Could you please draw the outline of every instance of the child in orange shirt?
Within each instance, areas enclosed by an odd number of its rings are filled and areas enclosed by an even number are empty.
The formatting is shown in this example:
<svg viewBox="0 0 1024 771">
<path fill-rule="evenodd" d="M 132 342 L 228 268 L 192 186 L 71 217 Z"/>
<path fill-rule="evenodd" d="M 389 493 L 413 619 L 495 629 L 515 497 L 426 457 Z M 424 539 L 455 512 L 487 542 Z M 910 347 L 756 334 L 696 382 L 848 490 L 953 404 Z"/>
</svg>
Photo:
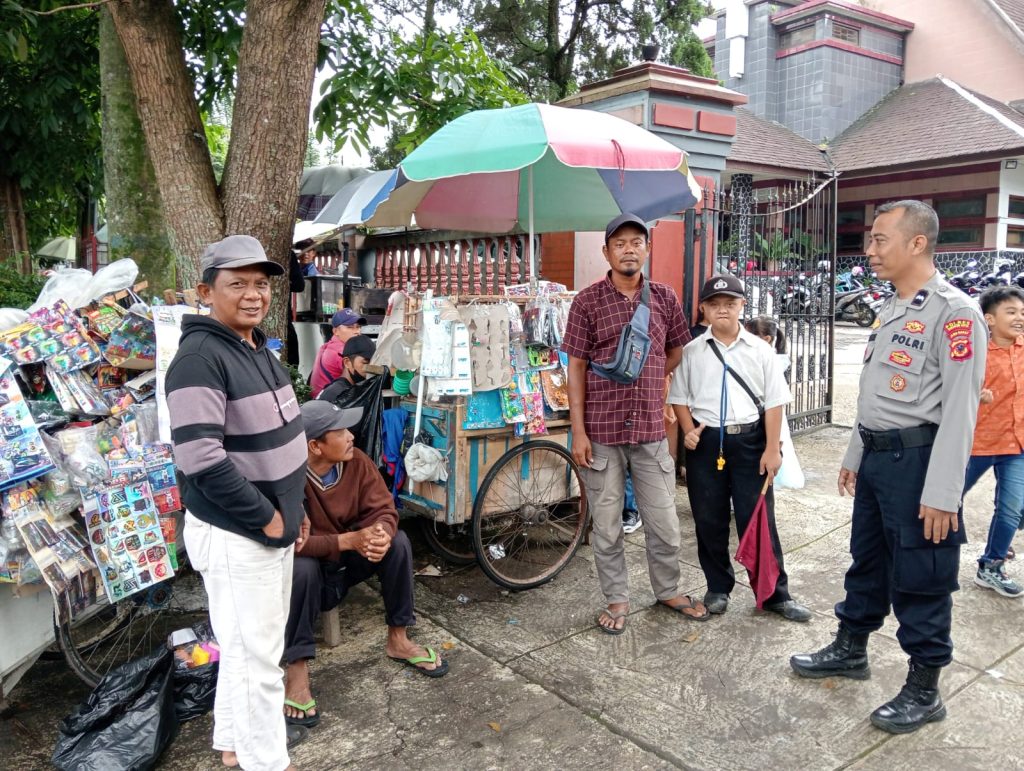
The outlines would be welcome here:
<svg viewBox="0 0 1024 771">
<path fill-rule="evenodd" d="M 1004 568 L 1007 552 L 1021 520 L 1024 501 L 1024 291 L 1015 286 L 998 286 L 984 292 L 979 299 L 990 333 L 985 377 L 972 450 L 966 473 L 965 495 L 989 468 L 993 468 L 996 478 L 995 507 L 984 554 L 980 558 L 975 583 L 1006 597 L 1024 596 L 1024 588 L 1006 575 Z"/>
</svg>

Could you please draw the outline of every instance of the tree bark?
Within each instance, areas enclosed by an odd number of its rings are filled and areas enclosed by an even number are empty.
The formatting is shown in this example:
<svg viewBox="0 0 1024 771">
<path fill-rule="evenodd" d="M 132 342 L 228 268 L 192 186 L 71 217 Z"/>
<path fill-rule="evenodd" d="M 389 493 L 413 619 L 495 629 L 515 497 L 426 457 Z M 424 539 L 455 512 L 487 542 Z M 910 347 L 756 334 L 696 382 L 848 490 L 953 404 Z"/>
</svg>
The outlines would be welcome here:
<svg viewBox="0 0 1024 771">
<path fill-rule="evenodd" d="M 164 289 L 175 289 L 175 258 L 163 213 L 160 193 L 139 118 L 129 68 L 109 10 L 100 8 L 99 51 L 102 103 L 102 136 L 108 236 L 108 253 L 110 261 L 130 256 L 139 267 L 139 281 L 149 281 L 147 293 L 160 297 Z"/>
<path fill-rule="evenodd" d="M 259 239 L 270 257 L 288 268 L 303 159 L 321 24 L 325 11 L 325 0 L 249 0 L 246 10 L 246 24 L 239 53 L 238 82 L 232 119 L 231 136 L 222 184 L 222 192 L 227 232 L 251 234 Z M 286 277 L 276 282 L 271 311 L 263 325 L 270 334 L 284 340 L 290 298 Z"/>
<path fill-rule="evenodd" d="M 162 196 L 163 210 L 172 247 L 178 259 L 178 286 L 191 287 L 198 281 L 198 260 L 206 245 L 224 236 L 224 212 L 217 189 L 204 131 L 194 93 L 194 84 L 186 67 L 180 26 L 172 0 L 116 0 L 108 5 L 128 63 L 140 119 L 158 187 Z M 288 98 L 279 91 L 278 98 Z"/>
<path fill-rule="evenodd" d="M 24 275 L 32 271 L 30 250 L 27 233 L 23 197 L 19 182 L 13 177 L 0 176 L 0 212 L 3 216 L 0 222 L 0 260 L 15 259 L 19 261 L 18 268 Z"/>
</svg>

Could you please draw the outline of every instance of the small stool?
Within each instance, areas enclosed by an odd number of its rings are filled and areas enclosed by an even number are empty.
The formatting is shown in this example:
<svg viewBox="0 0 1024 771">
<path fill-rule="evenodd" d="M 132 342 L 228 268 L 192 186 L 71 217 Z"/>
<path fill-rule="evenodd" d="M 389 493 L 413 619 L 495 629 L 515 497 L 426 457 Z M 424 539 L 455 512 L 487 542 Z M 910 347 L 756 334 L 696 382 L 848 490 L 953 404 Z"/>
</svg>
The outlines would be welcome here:
<svg viewBox="0 0 1024 771">
<path fill-rule="evenodd" d="M 321 613 L 322 628 L 324 643 L 327 647 L 333 648 L 339 646 L 342 641 L 338 607 L 336 607 Z"/>
</svg>

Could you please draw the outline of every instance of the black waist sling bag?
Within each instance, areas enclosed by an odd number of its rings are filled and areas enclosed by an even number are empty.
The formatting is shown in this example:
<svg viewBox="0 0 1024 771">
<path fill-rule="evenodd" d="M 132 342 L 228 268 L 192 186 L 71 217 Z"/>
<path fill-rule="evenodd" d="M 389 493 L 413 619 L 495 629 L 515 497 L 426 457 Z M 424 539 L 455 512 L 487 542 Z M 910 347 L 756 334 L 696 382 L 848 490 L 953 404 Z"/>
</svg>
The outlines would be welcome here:
<svg viewBox="0 0 1024 771">
<path fill-rule="evenodd" d="M 611 360 L 603 365 L 592 361 L 589 366 L 596 374 L 606 379 L 623 384 L 631 384 L 639 377 L 650 351 L 651 343 L 649 334 L 650 308 L 650 296 L 649 281 L 645 279 L 641 293 L 640 301 L 629 324 L 622 329 L 617 349 Z"/>
</svg>

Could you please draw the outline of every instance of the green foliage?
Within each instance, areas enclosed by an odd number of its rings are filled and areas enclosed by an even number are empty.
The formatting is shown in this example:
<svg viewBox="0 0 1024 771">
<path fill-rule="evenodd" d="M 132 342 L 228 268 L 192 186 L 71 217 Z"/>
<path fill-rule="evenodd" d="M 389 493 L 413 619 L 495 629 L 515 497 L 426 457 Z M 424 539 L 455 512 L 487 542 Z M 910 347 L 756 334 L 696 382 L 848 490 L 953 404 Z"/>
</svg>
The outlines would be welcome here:
<svg viewBox="0 0 1024 771">
<path fill-rule="evenodd" d="M 303 377 L 298 368 L 282 360 L 282 364 L 285 366 L 289 373 L 293 389 L 296 395 L 297 400 L 300 405 L 310 400 L 311 396 L 311 388 L 305 377 Z"/>
<path fill-rule="evenodd" d="M 18 181 L 24 194 L 29 241 L 39 247 L 47 238 L 62 234 L 74 234 L 79 217 L 90 197 L 98 196 L 102 186 L 99 113 L 100 100 L 97 14 L 90 10 L 71 10 L 47 16 L 34 16 L 9 0 L 0 1 L 0 8 L 0 74 L 0 176 Z M 44 9 L 58 3 L 38 3 Z"/>
<path fill-rule="evenodd" d="M 193 75 L 196 85 L 196 96 L 201 112 L 215 114 L 218 108 L 231 99 L 234 93 L 239 51 L 244 25 L 245 0 L 219 0 L 213 3 L 206 0 L 175 0 L 182 27 L 182 39 L 186 54 L 186 62 Z"/>
<path fill-rule="evenodd" d="M 528 92 L 532 98 L 541 101 L 555 101 L 576 91 L 579 83 L 605 78 L 615 70 L 640 61 L 641 46 L 654 41 L 662 46 L 659 61 L 687 68 L 699 75 L 713 77 L 713 65 L 691 26 L 713 10 L 705 0 L 645 0 L 596 2 L 592 0 L 440 0 L 444 9 L 458 15 L 462 23 L 476 32 L 491 55 L 525 72 Z"/>
<path fill-rule="evenodd" d="M 18 271 L 16 261 L 0 261 L 0 308 L 9 308 L 26 309 L 36 300 L 47 279 L 36 274 L 23 275 Z"/>
<path fill-rule="evenodd" d="M 520 77 L 517 71 L 502 67 L 489 56 L 473 32 L 430 32 L 405 40 L 395 31 L 360 34 L 373 19 L 364 9 L 331 19 L 323 44 L 328 50 L 327 65 L 336 73 L 322 85 L 323 97 L 314 112 L 318 139 L 330 138 L 337 149 L 350 142 L 357 148 L 368 148 L 370 127 L 407 125 L 407 131 L 395 140 L 393 148 L 405 155 L 442 126 L 471 110 L 502 107 L 525 102 L 527 97 L 512 84 Z"/>
</svg>

